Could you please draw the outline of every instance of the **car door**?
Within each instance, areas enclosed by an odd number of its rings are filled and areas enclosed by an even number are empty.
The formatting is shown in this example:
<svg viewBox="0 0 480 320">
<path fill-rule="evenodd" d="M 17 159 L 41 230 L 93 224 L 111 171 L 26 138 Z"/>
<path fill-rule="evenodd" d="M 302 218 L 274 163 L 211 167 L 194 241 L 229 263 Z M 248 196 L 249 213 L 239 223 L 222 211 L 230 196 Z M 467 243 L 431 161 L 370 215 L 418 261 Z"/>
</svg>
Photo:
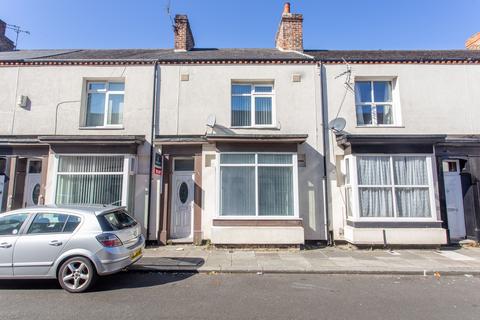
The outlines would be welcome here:
<svg viewBox="0 0 480 320">
<path fill-rule="evenodd" d="M 44 213 L 37 213 L 25 233 L 20 236 L 15 245 L 13 257 L 13 270 L 14 276 L 44 276 L 48 274 L 49 270 L 60 253 L 66 244 L 72 236 L 72 232 L 63 232 L 68 219 L 68 214 L 42 212 Z"/>
<path fill-rule="evenodd" d="M 29 215 L 28 213 L 17 213 L 13 214 L 8 214 L 0 215 L 0 277 L 9 277 L 13 276 L 13 268 L 12 266 L 14 247 L 19 237 L 19 234 Z"/>
</svg>

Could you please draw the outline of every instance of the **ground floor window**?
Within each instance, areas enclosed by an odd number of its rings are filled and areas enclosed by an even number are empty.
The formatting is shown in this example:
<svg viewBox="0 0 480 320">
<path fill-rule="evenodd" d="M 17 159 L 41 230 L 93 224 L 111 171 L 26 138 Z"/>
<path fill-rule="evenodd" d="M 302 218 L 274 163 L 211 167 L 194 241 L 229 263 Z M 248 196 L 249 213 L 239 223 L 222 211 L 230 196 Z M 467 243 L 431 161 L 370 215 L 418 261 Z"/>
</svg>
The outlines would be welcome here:
<svg viewBox="0 0 480 320">
<path fill-rule="evenodd" d="M 220 216 L 296 216 L 295 202 L 296 202 L 297 177 L 296 154 L 288 153 L 221 153 L 220 158 L 219 173 L 220 195 L 219 207 Z"/>
<path fill-rule="evenodd" d="M 353 216 L 361 218 L 431 218 L 434 210 L 433 199 L 433 181 L 431 157 L 423 155 L 358 155 L 348 157 L 347 168 L 346 189 L 352 199 Z"/>
<path fill-rule="evenodd" d="M 55 202 L 58 204 L 100 204 L 127 205 L 128 192 L 129 172 L 128 158 L 122 155 L 101 155 L 97 156 L 83 155 L 60 155 L 58 159 Z"/>
</svg>

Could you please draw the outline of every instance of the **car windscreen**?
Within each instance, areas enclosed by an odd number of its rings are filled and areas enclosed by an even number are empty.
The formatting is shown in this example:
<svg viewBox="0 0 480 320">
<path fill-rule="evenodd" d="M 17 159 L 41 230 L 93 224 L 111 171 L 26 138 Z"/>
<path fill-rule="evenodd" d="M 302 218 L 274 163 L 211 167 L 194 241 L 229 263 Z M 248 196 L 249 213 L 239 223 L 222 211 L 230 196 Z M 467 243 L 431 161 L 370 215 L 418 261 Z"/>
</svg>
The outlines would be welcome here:
<svg viewBox="0 0 480 320">
<path fill-rule="evenodd" d="M 96 216 L 103 231 L 111 231 L 120 230 L 128 228 L 135 226 L 138 223 L 132 218 L 123 210 L 118 210 Z"/>
</svg>

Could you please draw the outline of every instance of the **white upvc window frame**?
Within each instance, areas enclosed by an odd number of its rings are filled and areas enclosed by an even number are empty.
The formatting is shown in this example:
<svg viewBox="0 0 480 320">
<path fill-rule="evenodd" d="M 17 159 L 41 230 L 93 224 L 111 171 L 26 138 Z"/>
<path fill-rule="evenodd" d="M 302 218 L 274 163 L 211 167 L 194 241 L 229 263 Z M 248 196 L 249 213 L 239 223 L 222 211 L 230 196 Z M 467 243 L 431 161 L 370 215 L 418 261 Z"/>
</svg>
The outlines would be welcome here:
<svg viewBox="0 0 480 320">
<path fill-rule="evenodd" d="M 128 203 L 130 191 L 129 178 L 130 176 L 135 175 L 136 165 L 135 156 L 128 154 L 93 154 L 85 153 L 87 154 L 77 153 L 73 154 L 67 153 L 69 154 L 55 154 L 54 158 L 53 175 L 53 179 L 54 183 L 53 187 L 51 191 L 51 201 L 54 205 L 56 202 L 56 198 L 58 178 L 59 175 L 123 175 L 122 186 L 122 197 L 120 206 L 128 207 L 129 203 Z M 59 161 L 60 157 L 75 157 L 78 156 L 90 156 L 94 157 L 107 156 L 123 156 L 123 170 L 118 172 L 59 172 Z"/>
<path fill-rule="evenodd" d="M 423 154 L 417 153 L 413 154 L 409 153 L 397 154 L 388 154 L 372 153 L 368 154 L 360 153 L 359 154 L 349 155 L 344 158 L 349 160 L 350 180 L 352 191 L 352 216 L 347 216 L 347 219 L 351 221 L 369 221 L 392 222 L 425 222 L 438 221 L 436 209 L 435 194 L 433 168 L 434 159 L 432 154 Z M 399 157 L 406 156 L 420 156 L 426 158 L 428 181 L 428 185 L 431 217 L 398 217 L 396 202 L 395 188 L 410 187 L 415 187 L 426 188 L 426 185 L 395 185 L 393 167 L 393 158 L 397 156 Z M 359 187 L 377 187 L 384 188 L 391 187 L 392 193 L 392 201 L 394 216 L 392 217 L 361 217 L 360 214 L 359 191 Z M 360 186 L 358 182 L 357 157 L 361 157 L 363 156 L 367 157 L 372 156 L 389 157 L 390 165 L 390 171 L 391 183 L 388 185 L 376 185 Z"/>
<path fill-rule="evenodd" d="M 299 218 L 298 180 L 298 158 L 296 152 L 217 152 L 216 157 L 217 161 L 216 166 L 216 204 L 215 217 L 216 219 L 231 220 L 249 220 L 253 219 L 262 220 L 298 220 Z M 287 216 L 275 216 L 271 215 L 267 216 L 262 216 L 258 214 L 259 205 L 258 202 L 258 167 L 292 167 L 293 191 L 293 215 Z M 220 214 L 221 185 L 220 176 L 220 171 L 221 167 L 255 167 L 255 215 L 245 216 L 247 215 L 235 216 L 231 215 L 225 216 Z M 255 154 L 255 163 L 249 164 L 220 164 L 220 154 Z M 292 164 L 258 164 L 258 154 L 285 154 L 292 155 Z"/>
<path fill-rule="evenodd" d="M 230 101 L 230 124 L 231 128 L 276 128 L 276 113 L 275 88 L 273 82 L 232 82 L 230 88 L 230 98 L 237 96 L 250 96 L 251 101 L 250 104 L 250 125 L 246 126 L 232 125 L 232 106 Z M 271 124 L 256 124 L 255 109 L 255 98 L 267 97 L 272 99 L 272 119 Z M 234 94 L 232 89 L 233 85 L 250 85 L 251 89 L 250 93 L 242 94 Z M 271 87 L 271 92 L 256 92 L 255 89 L 257 87 Z"/>
<path fill-rule="evenodd" d="M 118 124 L 108 124 L 108 117 L 109 101 L 110 95 L 123 95 L 124 101 L 124 107 L 125 105 L 125 80 L 87 80 L 86 83 L 85 110 L 84 115 L 83 124 L 82 128 L 86 128 L 93 129 L 98 128 L 119 129 L 123 128 L 123 122 L 124 108 L 122 111 L 122 123 Z M 101 93 L 105 94 L 104 112 L 103 125 L 99 126 L 91 126 L 87 125 L 88 109 L 88 99 L 89 95 L 94 93 Z M 122 83 L 124 86 L 124 90 L 110 90 L 110 83 Z M 106 89 L 89 89 L 90 84 L 104 84 Z"/>
<path fill-rule="evenodd" d="M 370 82 L 371 88 L 370 93 L 372 102 L 356 102 L 356 91 L 354 98 L 355 116 L 356 126 L 360 128 L 379 127 L 397 127 L 401 126 L 400 104 L 399 103 L 397 77 L 355 77 L 354 88 L 357 82 Z M 389 82 L 391 90 L 391 102 L 376 102 L 374 98 L 374 89 L 373 82 Z M 377 114 L 376 109 L 377 105 L 387 105 L 391 107 L 392 111 L 392 124 L 377 124 Z M 372 105 L 371 114 L 372 120 L 372 124 L 359 124 L 357 116 L 357 106 L 367 106 Z"/>
</svg>

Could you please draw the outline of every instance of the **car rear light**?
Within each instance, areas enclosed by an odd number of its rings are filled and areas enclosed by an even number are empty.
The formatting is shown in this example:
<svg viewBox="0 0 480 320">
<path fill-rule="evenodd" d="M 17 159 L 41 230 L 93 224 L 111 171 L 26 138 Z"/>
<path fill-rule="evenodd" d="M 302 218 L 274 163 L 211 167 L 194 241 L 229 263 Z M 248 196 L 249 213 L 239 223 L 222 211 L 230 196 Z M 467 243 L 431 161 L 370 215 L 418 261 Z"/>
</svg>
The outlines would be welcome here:
<svg viewBox="0 0 480 320">
<path fill-rule="evenodd" d="M 122 246 L 123 244 L 121 240 L 114 234 L 106 233 L 104 233 L 97 236 L 96 237 L 97 240 L 105 247 L 113 247 Z"/>
</svg>

